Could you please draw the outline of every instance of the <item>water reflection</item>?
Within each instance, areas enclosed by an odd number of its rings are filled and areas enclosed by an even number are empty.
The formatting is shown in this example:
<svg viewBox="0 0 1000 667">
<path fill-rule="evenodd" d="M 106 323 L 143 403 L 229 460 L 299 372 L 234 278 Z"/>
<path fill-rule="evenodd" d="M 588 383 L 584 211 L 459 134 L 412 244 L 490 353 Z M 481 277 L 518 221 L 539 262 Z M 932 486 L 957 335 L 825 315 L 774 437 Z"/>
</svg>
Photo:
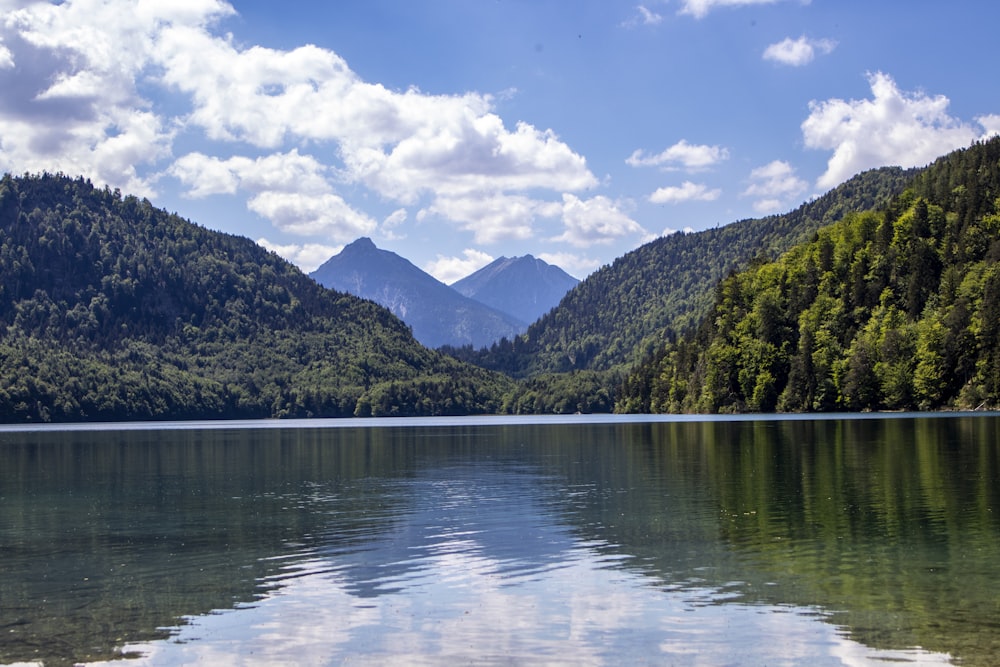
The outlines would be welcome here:
<svg viewBox="0 0 1000 667">
<path fill-rule="evenodd" d="M 411 583 L 411 594 L 387 594 L 361 601 L 349 591 L 350 584 L 320 562 L 301 563 L 301 576 L 288 581 L 287 586 L 252 608 L 196 618 L 180 629 L 176 640 L 128 647 L 143 656 L 138 665 L 210 664 L 215 665 L 339 664 L 404 665 L 474 664 L 673 665 L 873 665 L 887 662 L 950 665 L 950 657 L 919 650 L 874 650 L 846 637 L 844 631 L 827 622 L 823 611 L 807 608 L 726 603 L 712 590 L 666 593 L 648 585 L 648 580 L 616 567 L 585 547 L 578 548 L 560 568 L 543 577 L 527 578 L 514 583 L 490 575 L 494 565 L 469 555 L 429 563 L 424 579 Z"/>
<path fill-rule="evenodd" d="M 513 425 L 362 429 L 240 429 L 0 434 L 0 663 L 41 660 L 54 666 L 142 653 L 151 664 L 280 662 L 295 655 L 310 663 L 424 661 L 721 664 L 868 664 L 886 659 L 989 664 L 999 649 L 1000 464 L 996 417 L 934 419 Z"/>
</svg>

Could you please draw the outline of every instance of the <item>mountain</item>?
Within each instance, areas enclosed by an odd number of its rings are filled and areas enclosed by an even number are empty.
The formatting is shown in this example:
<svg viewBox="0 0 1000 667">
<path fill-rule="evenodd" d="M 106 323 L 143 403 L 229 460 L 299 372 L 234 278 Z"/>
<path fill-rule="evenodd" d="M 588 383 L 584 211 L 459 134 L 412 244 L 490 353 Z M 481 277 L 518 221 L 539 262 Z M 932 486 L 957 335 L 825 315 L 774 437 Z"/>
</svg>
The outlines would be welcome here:
<svg viewBox="0 0 1000 667">
<path fill-rule="evenodd" d="M 211 231 L 153 207 L 150 202 L 58 174 L 0 178 L 0 422 L 335 416 L 466 414 L 497 411 L 512 382 L 423 347 L 413 338 L 408 327 L 382 306 L 322 287 L 292 265 L 245 238 Z"/>
<path fill-rule="evenodd" d="M 728 277 L 716 288 L 714 304 L 698 331 L 659 348 L 628 377 L 616 409 L 627 412 L 698 412 L 965 409 L 1000 406 L 1000 137 L 942 157 L 914 179 L 910 187 L 882 209 L 853 214 L 823 229 L 773 262 L 763 262 Z"/>
<path fill-rule="evenodd" d="M 412 327 L 414 336 L 427 347 L 436 348 L 445 345 L 483 347 L 505 337 L 512 338 L 526 329 L 526 323 L 461 294 L 431 276 L 397 254 L 377 248 L 369 238 L 362 238 L 350 244 L 309 275 L 319 284 L 374 301 L 386 307 Z"/>
<path fill-rule="evenodd" d="M 530 255 L 511 258 L 501 257 L 483 268 L 451 285 L 453 289 L 466 296 L 528 323 L 533 322 L 559 304 L 560 300 L 580 281 L 562 270 Z"/>
<path fill-rule="evenodd" d="M 655 240 L 630 252 L 590 275 L 566 295 L 559 306 L 528 327 L 527 332 L 515 339 L 477 352 L 457 351 L 457 355 L 476 364 L 518 377 L 583 370 L 605 371 L 635 365 L 665 338 L 672 338 L 697 325 L 711 306 L 714 286 L 731 271 L 744 267 L 757 256 L 772 258 L 814 234 L 821 227 L 839 219 L 849 212 L 865 210 L 883 204 L 906 187 L 918 171 L 884 168 L 862 173 L 826 194 L 786 214 L 745 220 L 695 233 L 678 233 Z"/>
</svg>

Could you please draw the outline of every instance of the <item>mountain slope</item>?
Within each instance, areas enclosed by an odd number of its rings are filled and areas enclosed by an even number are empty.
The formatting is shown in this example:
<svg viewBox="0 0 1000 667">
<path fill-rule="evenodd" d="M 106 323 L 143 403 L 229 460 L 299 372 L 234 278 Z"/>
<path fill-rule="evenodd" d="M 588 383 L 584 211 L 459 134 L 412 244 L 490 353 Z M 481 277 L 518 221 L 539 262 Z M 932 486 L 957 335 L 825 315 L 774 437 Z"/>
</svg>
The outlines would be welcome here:
<svg viewBox="0 0 1000 667">
<path fill-rule="evenodd" d="M 0 411 L 0 421 L 72 421 L 138 419 L 467 413 L 494 412 L 509 382 L 419 346 L 403 323 L 376 304 L 320 287 L 292 265 L 244 238 L 213 232 L 153 207 L 148 201 L 93 187 L 87 180 L 47 175 L 0 179 Z"/>
<path fill-rule="evenodd" d="M 372 300 L 386 307 L 412 327 L 414 336 L 427 347 L 472 345 L 478 347 L 488 345 L 503 337 L 513 337 L 526 328 L 526 323 L 458 293 L 395 253 L 379 249 L 368 238 L 362 238 L 349 245 L 309 275 L 322 285 Z"/>
<path fill-rule="evenodd" d="M 616 409 L 633 412 L 714 412 L 972 408 L 1000 406 L 1000 137 L 942 157 L 916 178 L 911 187 L 883 210 L 854 214 L 818 232 L 813 241 L 793 248 L 779 259 L 730 276 L 717 287 L 714 306 L 696 334 L 662 347 L 628 378 Z"/>
<path fill-rule="evenodd" d="M 650 242 L 598 270 L 569 292 L 558 307 L 530 326 L 519 338 L 464 357 L 475 363 L 519 377 L 585 369 L 606 370 L 640 361 L 665 337 L 672 337 L 696 325 L 712 303 L 712 288 L 729 272 L 747 265 L 755 256 L 773 257 L 851 211 L 865 210 L 883 203 L 904 188 L 916 172 L 890 167 L 860 174 L 830 192 L 787 214 L 741 221 L 717 228 L 689 234 L 679 233 Z"/>
<path fill-rule="evenodd" d="M 502 257 L 450 286 L 458 292 L 498 310 L 507 313 L 524 322 L 533 322 L 559 304 L 560 300 L 580 281 L 562 270 L 530 255 L 511 258 Z"/>
</svg>

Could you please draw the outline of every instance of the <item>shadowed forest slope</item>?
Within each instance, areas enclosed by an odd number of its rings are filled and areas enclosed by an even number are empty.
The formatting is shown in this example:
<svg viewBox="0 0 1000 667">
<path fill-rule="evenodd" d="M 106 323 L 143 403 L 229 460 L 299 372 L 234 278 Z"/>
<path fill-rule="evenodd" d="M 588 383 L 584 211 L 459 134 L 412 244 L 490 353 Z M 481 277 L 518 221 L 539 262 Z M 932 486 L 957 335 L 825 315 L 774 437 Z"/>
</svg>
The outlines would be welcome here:
<svg viewBox="0 0 1000 667">
<path fill-rule="evenodd" d="M 321 287 L 291 264 L 244 238 L 211 231 L 153 207 L 148 201 L 93 187 L 88 181 L 49 174 L 0 179 L 0 421 L 41 421 L 421 414 L 461 414 L 496 411 L 510 381 L 420 346 L 402 322 L 374 303 Z"/>
</svg>

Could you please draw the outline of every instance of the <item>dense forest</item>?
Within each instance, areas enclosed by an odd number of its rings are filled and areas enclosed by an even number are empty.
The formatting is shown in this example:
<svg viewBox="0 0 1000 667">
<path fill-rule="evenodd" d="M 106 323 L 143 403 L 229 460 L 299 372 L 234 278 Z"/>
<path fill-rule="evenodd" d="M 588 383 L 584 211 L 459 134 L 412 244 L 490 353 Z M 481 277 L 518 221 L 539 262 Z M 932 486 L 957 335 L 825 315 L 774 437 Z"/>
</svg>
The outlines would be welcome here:
<svg viewBox="0 0 1000 667">
<path fill-rule="evenodd" d="M 789 214 L 741 222 L 702 232 L 669 236 L 645 245 L 590 276 L 523 335 L 485 349 L 429 350 L 415 341 L 408 327 L 375 303 L 321 287 L 292 265 L 245 238 L 210 231 L 136 198 L 59 174 L 0 178 L 0 414 L 2 422 L 506 413 L 804 411 L 999 407 L 1000 392 L 1000 138 L 946 156 L 924 170 L 882 169 L 866 172 Z"/>
<path fill-rule="evenodd" d="M 730 270 L 743 267 L 758 256 L 773 258 L 798 243 L 807 241 L 816 230 L 843 217 L 848 212 L 868 210 L 885 203 L 905 188 L 917 171 L 885 168 L 864 172 L 826 194 L 786 214 L 746 220 L 695 233 L 676 233 L 643 245 L 595 272 L 574 288 L 558 306 L 529 327 L 527 332 L 511 341 L 507 339 L 482 350 L 446 349 L 456 357 L 521 378 L 582 370 L 607 371 L 631 366 L 653 351 L 659 341 L 677 336 L 696 326 L 712 304 L 712 289 Z"/>
<path fill-rule="evenodd" d="M 150 202 L 59 175 L 42 174 L 0 179 L 0 422 L 134 419 L 467 414 L 497 412 L 513 383 L 504 377 L 462 363 L 419 345 L 402 322 L 374 303 L 322 288 L 292 265 L 244 238 L 211 231 L 153 207 Z"/>
<path fill-rule="evenodd" d="M 716 287 L 713 308 L 696 331 L 661 346 L 627 377 L 615 408 L 624 412 L 690 412 L 879 410 L 999 407 L 1000 403 L 1000 137 L 945 156 L 915 177 L 909 188 L 881 209 L 852 214 L 814 234 L 811 241 L 793 248 L 775 262 L 761 261 L 746 271 L 732 273 Z"/>
</svg>

